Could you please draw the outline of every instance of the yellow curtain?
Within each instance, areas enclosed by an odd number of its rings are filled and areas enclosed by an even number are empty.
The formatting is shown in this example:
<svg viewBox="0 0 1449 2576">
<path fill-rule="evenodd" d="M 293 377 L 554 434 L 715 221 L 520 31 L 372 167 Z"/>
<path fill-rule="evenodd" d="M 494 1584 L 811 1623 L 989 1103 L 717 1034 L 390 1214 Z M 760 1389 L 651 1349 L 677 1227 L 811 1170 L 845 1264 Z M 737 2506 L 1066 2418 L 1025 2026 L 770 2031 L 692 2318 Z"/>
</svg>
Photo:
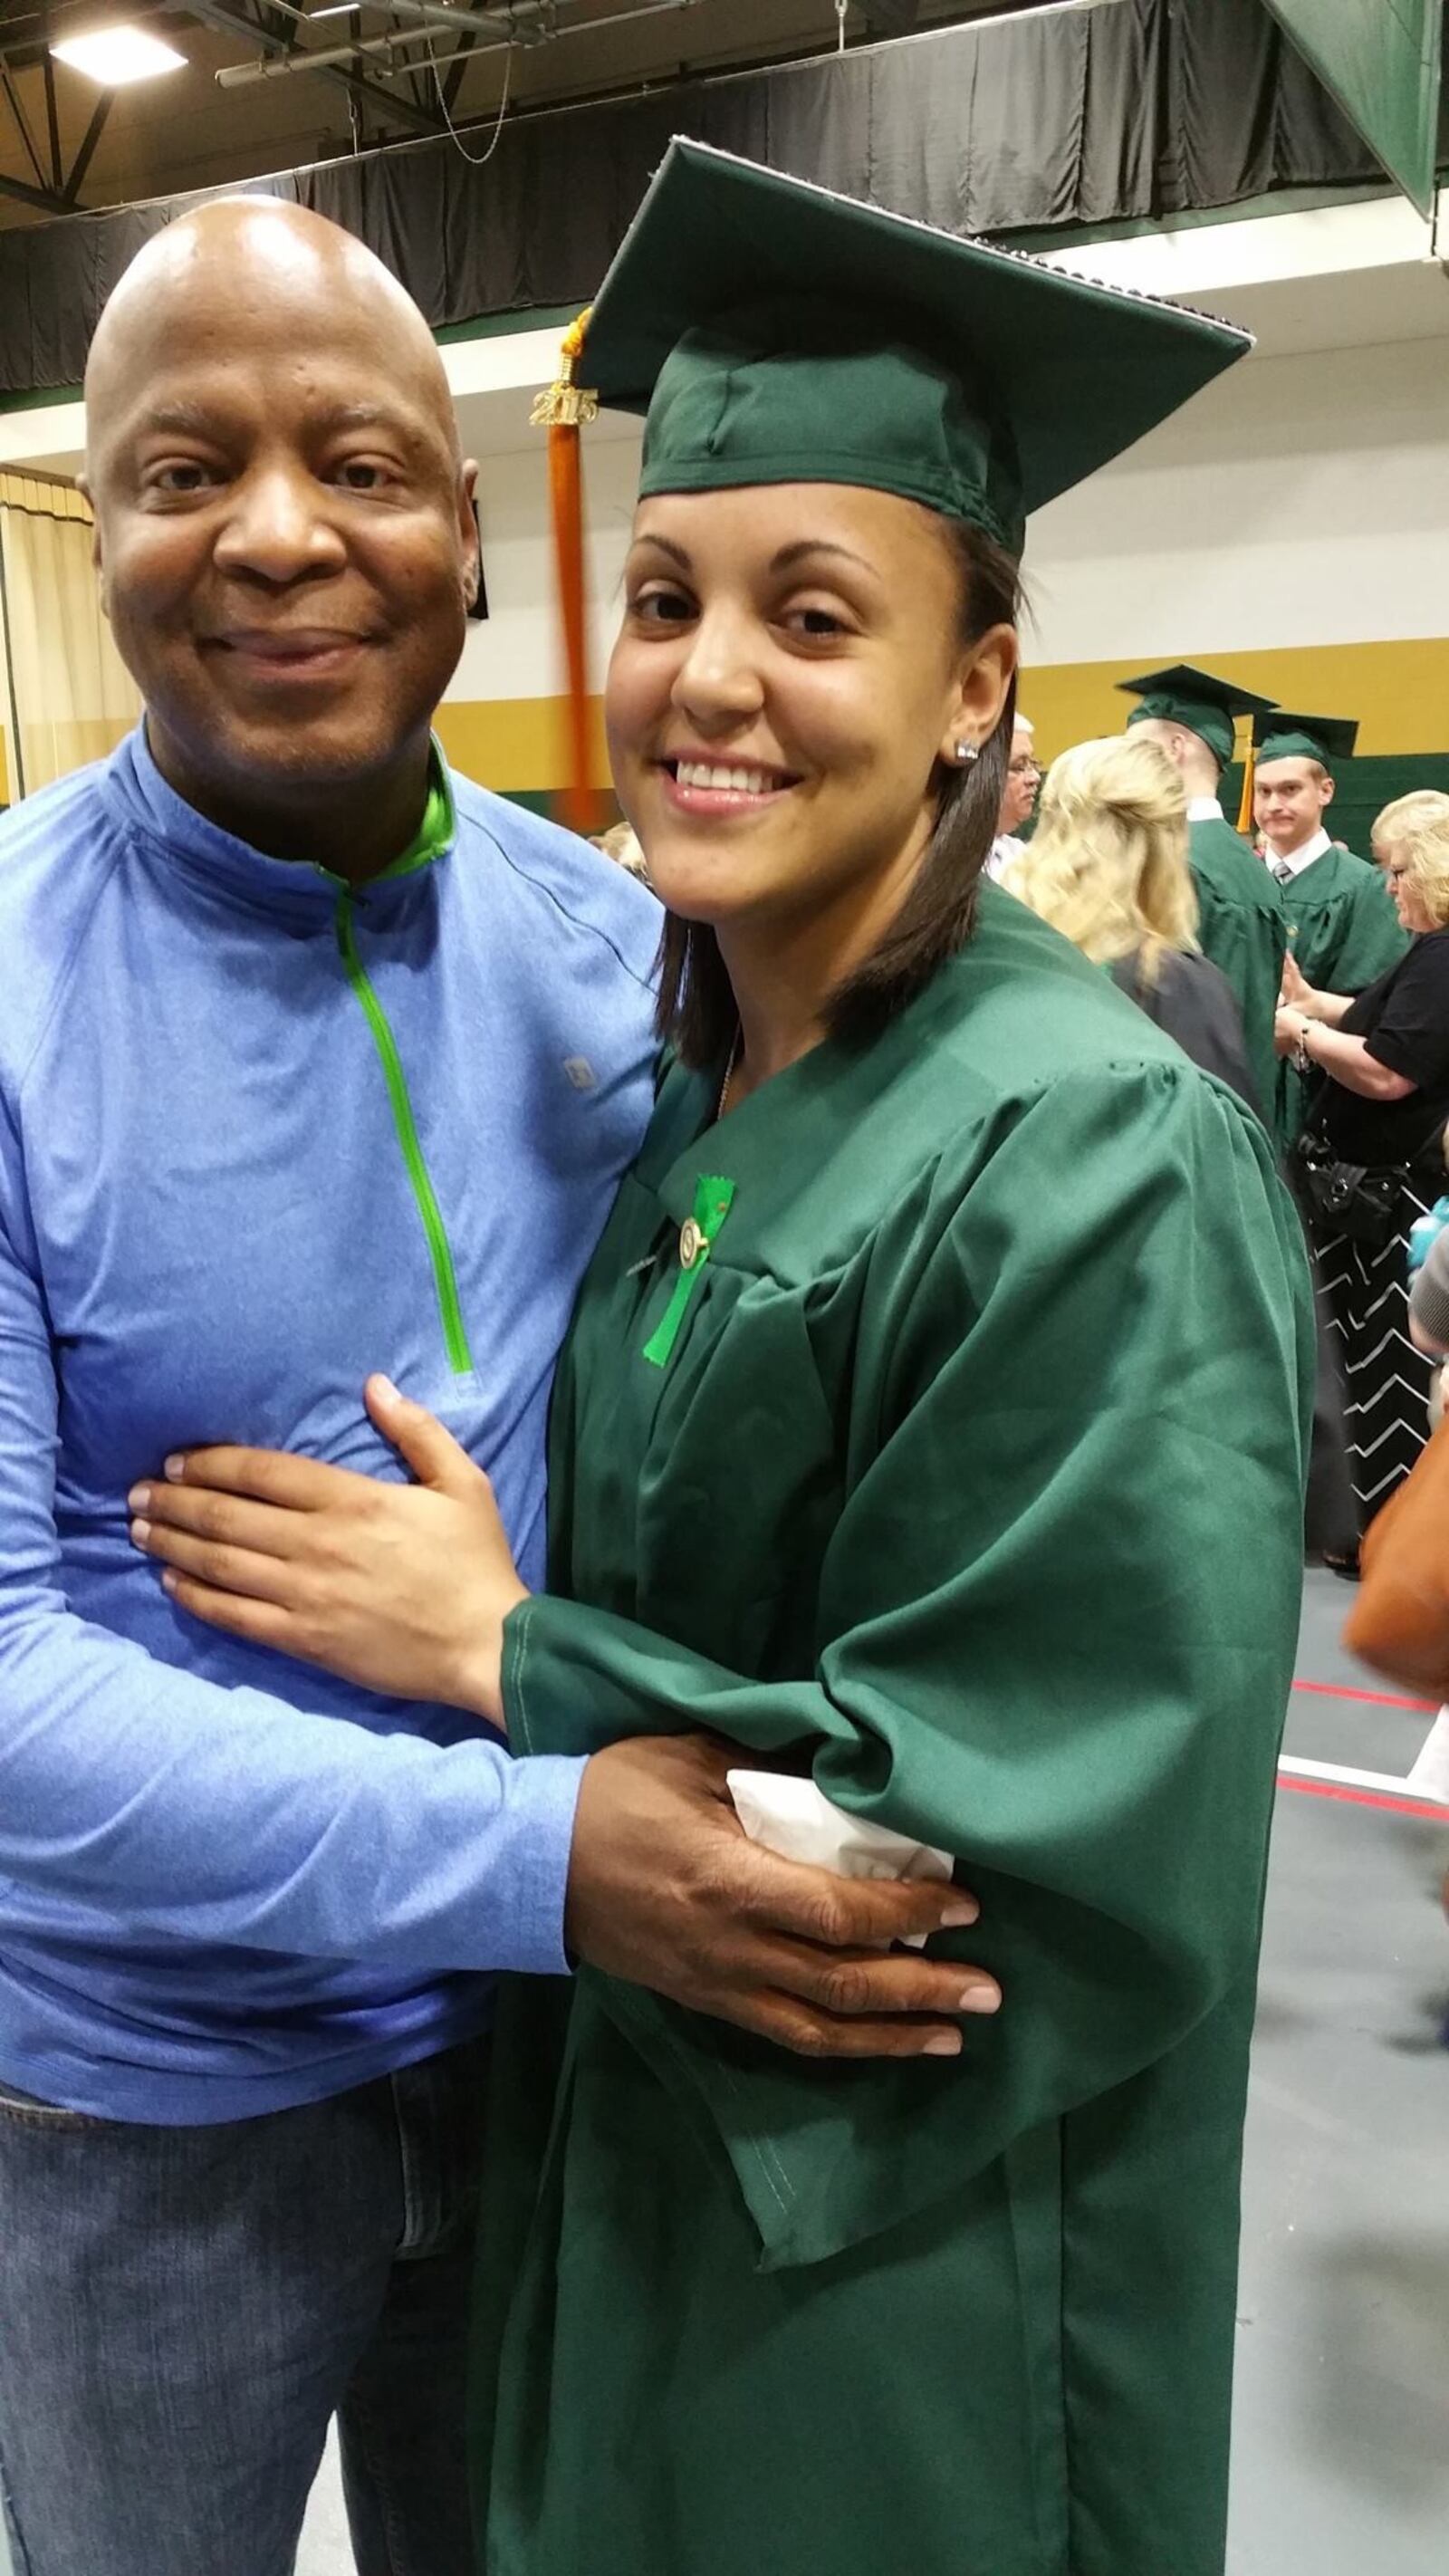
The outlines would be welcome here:
<svg viewBox="0 0 1449 2576">
<path fill-rule="evenodd" d="M 92 525 L 88 504 L 70 484 L 0 472 L 0 722 L 3 726 L 4 779 L 0 781 L 0 797 L 10 803 L 111 750 L 135 722 L 141 704 L 138 694 L 118 655 L 101 610 L 91 557 Z"/>
</svg>

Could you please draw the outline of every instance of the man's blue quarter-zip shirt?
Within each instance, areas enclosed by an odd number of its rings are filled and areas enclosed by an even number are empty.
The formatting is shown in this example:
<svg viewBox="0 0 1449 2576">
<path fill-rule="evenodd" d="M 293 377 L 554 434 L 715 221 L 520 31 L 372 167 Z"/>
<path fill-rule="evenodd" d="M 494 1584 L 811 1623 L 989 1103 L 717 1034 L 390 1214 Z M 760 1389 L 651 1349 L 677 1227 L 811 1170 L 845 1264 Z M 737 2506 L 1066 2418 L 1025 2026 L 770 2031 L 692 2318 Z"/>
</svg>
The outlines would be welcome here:
<svg viewBox="0 0 1449 2576">
<path fill-rule="evenodd" d="M 403 1471 L 367 1421 L 361 1387 L 377 1368 L 438 1414 L 492 1478 L 525 1582 L 543 1579 L 544 1427 L 552 1370 L 579 1278 L 652 1106 L 651 971 L 660 917 L 652 898 L 582 843 L 437 767 L 429 830 L 409 861 L 352 892 L 320 869 L 266 858 L 205 821 L 165 786 L 138 732 L 108 762 L 58 783 L 0 821 L 0 2082 L 102 2117 L 177 2124 L 231 2119 L 327 2096 L 446 2046 L 487 2021 L 489 1968 L 558 1969 L 577 1762 L 518 1762 L 464 1713 L 384 1699 L 207 1628 L 174 1608 L 127 1536 L 127 1489 L 178 1447 L 230 1439 L 394 1477 Z"/>
</svg>

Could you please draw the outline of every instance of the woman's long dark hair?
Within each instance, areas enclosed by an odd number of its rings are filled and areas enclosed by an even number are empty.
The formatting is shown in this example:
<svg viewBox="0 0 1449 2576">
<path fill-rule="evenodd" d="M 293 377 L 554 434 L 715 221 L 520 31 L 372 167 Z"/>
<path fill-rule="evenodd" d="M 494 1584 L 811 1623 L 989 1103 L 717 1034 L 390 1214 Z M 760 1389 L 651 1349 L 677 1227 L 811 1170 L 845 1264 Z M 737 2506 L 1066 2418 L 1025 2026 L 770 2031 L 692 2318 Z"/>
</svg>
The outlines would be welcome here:
<svg viewBox="0 0 1449 2576">
<path fill-rule="evenodd" d="M 826 1022 L 829 1035 L 863 1041 L 918 995 L 971 934 L 980 874 L 995 836 L 1010 754 L 1016 695 L 1014 678 L 997 726 L 975 762 L 960 770 L 941 763 L 936 820 L 912 888 L 883 938 L 832 998 Z M 734 1040 L 739 1014 L 713 929 L 667 913 L 661 944 L 657 1028 L 687 1066 L 704 1069 L 722 1062 Z M 958 558 L 960 585 L 959 640 L 963 652 L 998 624 L 1016 624 L 1021 604 L 1020 566 L 999 544 L 964 522 L 944 521 Z"/>
</svg>

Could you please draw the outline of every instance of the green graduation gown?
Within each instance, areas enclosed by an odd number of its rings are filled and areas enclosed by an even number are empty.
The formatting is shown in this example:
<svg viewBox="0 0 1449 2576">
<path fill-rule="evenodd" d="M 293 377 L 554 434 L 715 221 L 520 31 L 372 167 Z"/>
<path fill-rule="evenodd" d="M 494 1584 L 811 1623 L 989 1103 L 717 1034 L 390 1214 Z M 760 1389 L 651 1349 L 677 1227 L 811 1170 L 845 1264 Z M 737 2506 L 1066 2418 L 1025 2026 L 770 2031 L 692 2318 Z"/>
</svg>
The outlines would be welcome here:
<svg viewBox="0 0 1449 2576">
<path fill-rule="evenodd" d="M 961 2059 L 811 2063 L 587 1970 L 570 1989 L 516 1980 L 501 1999 L 485 2214 L 473 2434 L 486 2571 L 507 2576 L 1217 2576 L 1222 2564 L 1240 2145 L 1269 1810 L 1299 1611 L 1302 1428 L 1312 1339 L 1301 1236 L 1258 1121 L 1024 907 L 987 886 L 972 943 L 869 1048 L 825 1043 L 713 1126 L 714 1084 L 675 1068 L 588 1274 L 556 1393 L 551 1455 L 552 1586 L 508 1621 L 503 1689 L 516 1751 L 587 1750 L 636 1731 L 710 1728 L 759 1754 L 790 1753 L 838 1803 L 953 1851 L 983 1918 L 935 1947 L 1000 1975 L 1004 2010 L 967 2023 Z M 681 1284 L 680 1226 L 729 1200 L 709 1255 Z"/>
<path fill-rule="evenodd" d="M 1190 861 L 1199 899 L 1199 945 L 1230 983 L 1241 1009 L 1249 1058 L 1265 1115 L 1270 1114 L 1279 1092 L 1274 1030 L 1287 942 L 1287 923 L 1277 884 L 1247 842 L 1221 816 L 1198 819 L 1189 824 Z"/>
<path fill-rule="evenodd" d="M 1311 986 L 1332 993 L 1355 995 L 1399 961 L 1409 944 L 1379 868 L 1352 853 L 1333 846 L 1283 887 L 1281 897 L 1295 960 Z M 1301 1130 L 1310 1085 L 1285 1061 L 1280 1065 L 1280 1136 L 1290 1146 Z"/>
</svg>

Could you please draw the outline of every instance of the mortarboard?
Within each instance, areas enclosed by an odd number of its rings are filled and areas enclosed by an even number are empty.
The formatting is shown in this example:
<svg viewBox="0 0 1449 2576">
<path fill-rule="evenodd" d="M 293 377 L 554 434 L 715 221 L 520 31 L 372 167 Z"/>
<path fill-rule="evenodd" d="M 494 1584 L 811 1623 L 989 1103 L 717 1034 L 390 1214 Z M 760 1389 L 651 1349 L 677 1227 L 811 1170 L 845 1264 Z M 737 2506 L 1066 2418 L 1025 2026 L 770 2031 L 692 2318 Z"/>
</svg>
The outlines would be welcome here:
<svg viewBox="0 0 1449 2576">
<path fill-rule="evenodd" d="M 1254 738 L 1259 766 L 1267 761 L 1289 758 L 1310 759 L 1331 772 L 1336 760 L 1346 760 L 1353 756 L 1359 728 L 1356 720 L 1299 714 L 1280 709 L 1254 720 Z"/>
<path fill-rule="evenodd" d="M 1197 735 L 1210 749 L 1223 769 L 1233 760 L 1236 716 L 1263 717 L 1274 713 L 1275 702 L 1191 666 L 1176 665 L 1116 684 L 1120 689 L 1142 700 L 1127 720 L 1129 725 L 1149 718 L 1175 723 Z"/>
<path fill-rule="evenodd" d="M 551 432 L 551 471 L 577 766 L 585 741 L 577 429 L 601 404 L 646 414 L 641 495 L 812 481 L 881 488 L 976 526 L 1019 556 L 1026 515 L 1119 454 L 1247 351 L 1249 335 L 1164 302 L 1086 282 L 1028 256 L 967 239 L 688 140 L 673 140 L 590 309 L 566 335 L 560 380 L 534 407 Z"/>
</svg>

